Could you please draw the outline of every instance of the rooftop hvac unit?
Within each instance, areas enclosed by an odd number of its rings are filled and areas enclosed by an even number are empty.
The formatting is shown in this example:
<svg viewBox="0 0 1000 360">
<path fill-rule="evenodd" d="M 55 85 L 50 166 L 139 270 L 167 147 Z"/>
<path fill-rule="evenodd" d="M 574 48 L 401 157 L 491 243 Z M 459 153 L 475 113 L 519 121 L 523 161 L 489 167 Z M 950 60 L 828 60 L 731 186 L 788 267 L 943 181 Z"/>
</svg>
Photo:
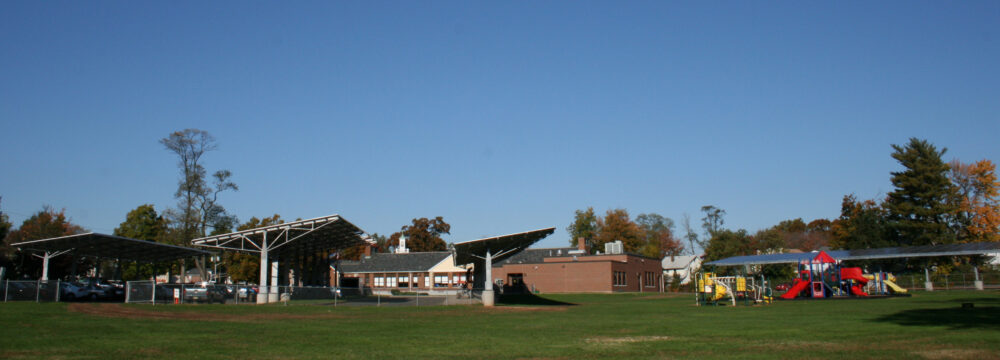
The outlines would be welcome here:
<svg viewBox="0 0 1000 360">
<path fill-rule="evenodd" d="M 609 243 L 605 243 L 605 254 L 623 254 L 623 244 L 621 240 L 617 240 Z"/>
</svg>

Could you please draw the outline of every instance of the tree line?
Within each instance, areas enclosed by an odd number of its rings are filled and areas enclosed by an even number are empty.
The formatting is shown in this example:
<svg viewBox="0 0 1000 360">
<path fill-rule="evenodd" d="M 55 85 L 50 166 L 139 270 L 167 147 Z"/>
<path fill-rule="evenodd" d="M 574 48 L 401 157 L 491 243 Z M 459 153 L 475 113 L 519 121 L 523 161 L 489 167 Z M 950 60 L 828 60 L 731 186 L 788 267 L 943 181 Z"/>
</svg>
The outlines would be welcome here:
<svg viewBox="0 0 1000 360">
<path fill-rule="evenodd" d="M 631 221 L 625 208 L 608 210 L 604 217 L 597 217 L 592 208 L 576 211 L 573 221 L 567 228 L 572 244 L 581 237 L 594 246 L 591 252 L 601 250 L 604 243 L 621 239 L 626 251 L 656 257 L 682 253 L 695 254 L 699 248 L 703 250 L 706 262 L 733 256 L 787 252 L 792 249 L 807 251 L 822 249 L 855 249 L 946 244 L 1000 240 L 1000 184 L 997 180 L 995 164 L 985 158 L 968 164 L 957 159 L 947 163 L 942 159 L 948 149 L 939 149 L 925 140 L 912 138 L 904 145 L 892 145 L 891 157 L 901 165 L 902 170 L 889 173 L 894 188 L 885 198 L 860 200 L 853 194 L 844 195 L 841 205 L 841 215 L 835 219 L 817 219 L 807 222 L 800 218 L 785 220 L 774 226 L 751 233 L 744 229 L 729 230 L 724 226 L 726 211 L 709 204 L 701 208 L 703 215 L 700 233 L 692 228 L 689 216 L 685 214 L 682 223 L 683 231 L 676 239 L 673 233 L 674 221 L 657 214 L 642 214 Z M 889 268 L 901 268 L 927 265 L 926 261 L 895 262 L 878 263 Z M 947 270 L 962 264 L 938 259 L 932 261 L 940 268 Z M 966 258 L 965 262 L 978 260 Z"/>
<path fill-rule="evenodd" d="M 206 131 L 195 129 L 186 129 L 171 133 L 157 142 L 176 157 L 179 175 L 177 187 L 173 195 L 177 202 L 174 206 L 158 213 L 153 204 L 143 204 L 128 212 L 124 220 L 113 230 L 113 235 L 179 246 L 187 246 L 196 238 L 285 223 L 278 213 L 268 217 L 253 217 L 242 223 L 221 204 L 220 195 L 239 189 L 230 170 L 222 169 L 209 174 L 202 163 L 205 155 L 219 148 L 216 139 Z M 63 211 L 46 206 L 22 223 L 19 228 L 14 228 L 7 215 L 0 211 L 0 265 L 8 270 L 7 278 L 40 277 L 42 263 L 30 254 L 11 247 L 13 243 L 85 233 L 84 228 L 71 222 Z M 441 217 L 416 219 L 388 237 L 372 234 L 378 244 L 375 251 L 388 251 L 391 246 L 397 246 L 401 236 L 407 236 L 407 246 L 414 251 L 430 251 L 445 250 L 446 246 L 440 235 L 449 233 L 451 227 Z M 259 256 L 251 254 L 225 251 L 220 254 L 219 263 L 224 271 L 235 281 L 255 281 L 259 275 Z M 66 255 L 54 258 L 50 265 L 51 278 L 60 278 L 103 265 L 97 259 L 79 258 Z M 152 277 L 154 264 L 136 264 L 126 263 L 120 265 L 122 279 L 142 279 Z M 156 268 L 181 275 L 189 268 L 186 259 L 174 262 L 155 264 Z M 363 251 L 362 246 L 341 251 L 338 255 L 344 259 L 358 259 Z M 204 280 L 208 278 L 207 259 L 195 258 L 193 264 Z M 105 261 L 104 267 L 114 267 Z M 317 259 L 320 254 L 309 254 Z"/>
</svg>

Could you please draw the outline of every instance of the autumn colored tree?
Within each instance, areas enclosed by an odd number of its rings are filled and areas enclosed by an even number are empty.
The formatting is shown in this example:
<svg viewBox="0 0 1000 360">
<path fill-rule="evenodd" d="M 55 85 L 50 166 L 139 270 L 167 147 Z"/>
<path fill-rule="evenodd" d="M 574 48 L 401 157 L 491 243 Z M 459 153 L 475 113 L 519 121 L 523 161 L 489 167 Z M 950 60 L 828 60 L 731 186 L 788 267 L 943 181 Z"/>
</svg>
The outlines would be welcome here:
<svg viewBox="0 0 1000 360">
<path fill-rule="evenodd" d="M 984 159 L 971 164 L 964 164 L 957 160 L 950 164 L 951 168 L 950 177 L 957 190 L 957 203 L 960 240 L 976 242 L 981 241 L 1000 241 L 1000 184 L 997 180 L 996 167 L 991 161 Z"/>
<path fill-rule="evenodd" d="M 620 240 L 623 242 L 624 251 L 629 252 L 638 253 L 645 243 L 645 233 L 638 225 L 630 219 L 628 212 L 624 209 L 613 209 L 607 211 L 603 218 L 598 219 L 597 224 L 598 231 L 594 240 L 592 251 L 603 251 L 604 244 Z"/>
<path fill-rule="evenodd" d="M 672 219 L 653 213 L 641 214 L 637 216 L 635 221 L 643 231 L 645 244 L 641 248 L 639 253 L 649 257 L 660 258 L 673 255 L 680 255 L 684 249 L 683 243 L 674 238 L 673 231 L 674 223 Z"/>
<path fill-rule="evenodd" d="M 406 235 L 406 247 L 412 252 L 443 251 L 447 249 L 446 244 L 440 235 L 450 233 L 450 225 L 443 221 L 443 217 L 439 216 L 433 219 L 421 218 L 412 220 L 412 224 L 401 227 L 401 231 L 392 234 L 387 241 L 387 246 L 399 246 L 399 240 L 402 235 Z"/>
<path fill-rule="evenodd" d="M 829 227 L 830 221 L 825 219 L 818 219 L 807 224 L 800 218 L 790 220 L 786 220 L 771 228 L 780 236 L 786 249 L 797 249 L 805 251 L 817 250 L 828 245 L 832 236 Z"/>
<path fill-rule="evenodd" d="M 364 255 L 365 248 L 370 245 L 365 244 L 344 249 L 339 252 L 339 260 L 359 260 Z M 388 237 L 375 233 L 374 233 L 369 236 L 375 243 L 373 252 L 385 252 L 387 248 Z"/>
<path fill-rule="evenodd" d="M 231 251 L 226 251 L 221 258 L 221 262 L 230 278 L 234 281 L 238 281 L 255 282 L 259 280 L 260 262 L 260 256 L 255 254 Z M 262 218 L 252 217 L 246 222 L 238 226 L 236 230 L 240 231 L 284 223 L 279 214 L 275 214 L 270 217 L 266 217 Z"/>
<path fill-rule="evenodd" d="M 889 224 L 899 245 L 908 246 L 945 244 L 954 242 L 956 237 L 950 226 L 958 209 L 953 200 L 957 193 L 948 176 L 951 167 L 940 159 L 947 152 L 946 147 L 940 150 L 925 140 L 911 138 L 909 143 L 904 146 L 892 145 L 894 152 L 892 156 L 906 169 L 892 173 L 891 181 L 895 187 L 883 205 L 888 212 Z"/>
<path fill-rule="evenodd" d="M 42 210 L 36 213 L 24 221 L 18 229 L 9 233 L 4 240 L 6 246 L 10 249 L 10 244 L 77 234 L 85 232 L 83 228 L 70 222 L 65 214 L 65 210 L 56 211 L 46 205 Z M 41 260 L 33 256 L 28 252 L 24 252 L 12 249 L 13 262 L 12 277 L 25 275 L 36 278 L 41 276 Z M 50 260 L 50 278 L 54 279 L 65 275 L 73 261 L 71 256 L 59 256 Z"/>
<path fill-rule="evenodd" d="M 718 229 L 709 241 L 705 250 L 705 262 L 713 261 L 735 256 L 754 255 L 762 254 L 779 253 L 785 246 L 781 231 L 773 229 L 762 230 L 752 235 L 745 230 L 741 229 L 735 231 L 727 229 Z M 791 267 L 783 265 L 776 266 L 765 266 L 760 269 L 767 277 L 774 277 L 783 278 L 790 277 L 792 271 Z M 724 267 L 715 270 L 722 274 L 732 274 L 740 270 L 733 267 Z"/>
<path fill-rule="evenodd" d="M 12 268 L 11 256 L 13 256 L 13 250 L 6 246 L 7 243 L 5 239 L 12 227 L 12 223 L 9 222 L 9 216 L 0 209 L 0 266 L 8 269 Z M 2 203 L 2 197 L 0 197 L 0 203 Z"/>
<path fill-rule="evenodd" d="M 873 200 L 858 201 L 854 195 L 846 195 L 842 201 L 841 216 L 830 225 L 832 235 L 830 246 L 836 249 L 861 249 L 887 247 L 892 247 L 896 244 L 892 239 L 892 232 L 889 227 L 888 212 Z"/>
<path fill-rule="evenodd" d="M 598 230 L 597 225 L 597 217 L 592 207 L 589 207 L 585 210 L 576 210 L 573 223 L 570 224 L 566 229 L 570 236 L 570 245 L 576 247 L 578 239 L 582 238 L 589 242 L 593 241 L 595 238 Z"/>
</svg>

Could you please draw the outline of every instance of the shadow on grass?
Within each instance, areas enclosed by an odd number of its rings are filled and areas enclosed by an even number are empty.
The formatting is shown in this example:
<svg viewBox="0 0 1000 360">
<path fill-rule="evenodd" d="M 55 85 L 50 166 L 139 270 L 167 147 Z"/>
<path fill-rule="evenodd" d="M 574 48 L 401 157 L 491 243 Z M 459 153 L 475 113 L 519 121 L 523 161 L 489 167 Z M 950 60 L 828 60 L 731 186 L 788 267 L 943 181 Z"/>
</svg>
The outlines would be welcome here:
<svg viewBox="0 0 1000 360">
<path fill-rule="evenodd" d="M 1000 330 L 1000 307 L 979 307 L 964 309 L 956 306 L 952 308 L 924 309 L 907 310 L 878 318 L 874 321 L 892 323 L 905 326 L 946 326 L 952 329 L 987 329 Z"/>
<path fill-rule="evenodd" d="M 543 306 L 560 306 L 577 305 L 575 304 L 544 298 L 530 293 L 528 294 L 504 294 L 497 296 L 497 304 L 504 305 L 520 305 Z"/>
</svg>

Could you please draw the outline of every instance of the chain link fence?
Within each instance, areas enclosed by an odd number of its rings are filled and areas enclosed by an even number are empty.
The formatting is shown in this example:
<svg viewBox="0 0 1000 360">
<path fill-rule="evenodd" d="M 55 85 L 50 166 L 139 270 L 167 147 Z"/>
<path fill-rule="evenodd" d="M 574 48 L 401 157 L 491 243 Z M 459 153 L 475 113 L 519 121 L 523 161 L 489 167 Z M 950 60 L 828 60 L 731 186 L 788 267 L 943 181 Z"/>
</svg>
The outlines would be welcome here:
<svg viewBox="0 0 1000 360">
<path fill-rule="evenodd" d="M 280 303 L 290 305 L 370 306 L 426 306 L 469 305 L 481 303 L 481 291 L 463 289 L 433 294 L 409 291 L 408 289 L 376 289 L 361 287 L 275 286 L 268 292 L 261 295 L 259 286 L 251 285 L 188 284 L 155 284 L 151 281 L 129 281 L 126 287 L 126 303 L 163 304 L 258 304 L 258 297 L 268 303 Z"/>
<path fill-rule="evenodd" d="M 47 302 L 59 301 L 59 291 L 56 290 L 61 286 L 59 281 L 32 280 L 18 281 L 6 280 L 3 285 L 3 295 L 4 301 L 24 301 Z"/>
<path fill-rule="evenodd" d="M 975 290 L 975 274 L 931 274 L 930 279 L 933 285 L 933 290 Z M 925 290 L 925 284 L 926 278 L 924 274 L 908 274 L 897 276 L 896 284 L 909 290 Z M 1000 274 L 996 273 L 980 273 L 978 278 L 982 281 L 984 289 L 1000 289 Z"/>
</svg>

